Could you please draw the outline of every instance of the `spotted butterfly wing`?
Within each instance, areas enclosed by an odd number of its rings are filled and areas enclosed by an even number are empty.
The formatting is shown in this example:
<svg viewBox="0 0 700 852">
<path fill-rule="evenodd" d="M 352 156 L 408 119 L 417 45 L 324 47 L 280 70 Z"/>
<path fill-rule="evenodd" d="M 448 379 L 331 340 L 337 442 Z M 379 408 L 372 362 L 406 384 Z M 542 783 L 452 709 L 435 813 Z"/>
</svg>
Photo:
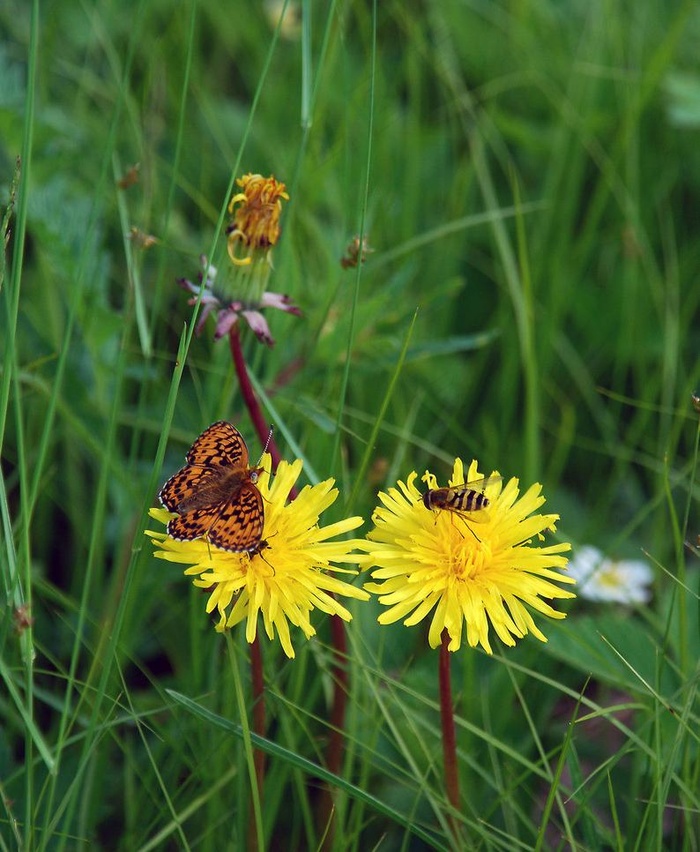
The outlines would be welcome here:
<svg viewBox="0 0 700 852">
<path fill-rule="evenodd" d="M 223 549 L 236 552 L 250 551 L 259 546 L 264 526 L 264 509 L 262 497 L 256 485 L 260 469 L 251 469 L 248 465 L 248 451 L 241 434 L 227 421 L 218 421 L 203 432 L 195 441 L 186 456 L 187 464 L 166 482 L 159 495 L 161 502 L 169 511 L 178 513 L 178 517 L 170 519 L 167 527 L 168 535 L 177 540 L 192 540 L 206 536 L 210 543 Z"/>
<path fill-rule="evenodd" d="M 264 510 L 261 494 L 251 481 L 242 484 L 237 491 L 232 491 L 230 497 L 224 498 L 221 502 L 199 508 L 192 509 L 170 520 L 168 524 L 168 535 L 177 540 L 191 540 L 206 536 L 210 543 L 222 549 L 235 552 L 252 551 L 259 547 L 264 525 Z"/>
<path fill-rule="evenodd" d="M 218 421 L 206 429 L 194 442 L 186 455 L 186 460 L 189 465 L 197 465 L 205 467 L 229 466 L 235 468 L 247 468 L 249 461 L 247 446 L 240 432 L 231 424 L 226 421 Z"/>
<path fill-rule="evenodd" d="M 208 532 L 208 537 L 211 542 L 222 549 L 236 551 L 250 551 L 255 550 L 260 546 L 264 525 L 264 508 L 261 494 L 255 485 L 251 482 L 247 482 L 242 485 L 236 501 L 230 501 L 224 505 L 221 513 Z"/>
<path fill-rule="evenodd" d="M 201 488 L 208 481 L 216 477 L 216 471 L 211 468 L 188 465 L 177 472 L 165 483 L 159 494 L 159 498 L 166 509 L 172 512 L 183 512 L 187 510 L 188 501 L 196 500 Z"/>
</svg>

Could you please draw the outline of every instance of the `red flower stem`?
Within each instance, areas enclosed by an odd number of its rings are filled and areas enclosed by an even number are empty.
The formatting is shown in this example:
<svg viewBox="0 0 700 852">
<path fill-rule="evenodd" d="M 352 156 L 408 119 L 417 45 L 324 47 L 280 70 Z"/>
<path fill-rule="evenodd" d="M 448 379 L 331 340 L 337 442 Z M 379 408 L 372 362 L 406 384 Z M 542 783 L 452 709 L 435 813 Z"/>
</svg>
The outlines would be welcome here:
<svg viewBox="0 0 700 852">
<path fill-rule="evenodd" d="M 273 471 L 277 469 L 281 457 L 273 436 L 269 437 L 270 427 L 263 415 L 248 374 L 247 367 L 242 349 L 238 324 L 232 327 L 229 336 L 230 347 L 235 368 L 244 402 L 248 410 L 255 429 L 262 445 L 266 446 L 272 457 L 273 465 Z"/>
<path fill-rule="evenodd" d="M 445 782 L 449 802 L 455 810 L 459 811 L 460 803 L 456 741 L 450 670 L 450 663 L 448 647 L 450 640 L 447 630 L 443 629 L 439 663 L 439 682 Z M 456 823 L 454 819 L 450 818 L 451 827 L 456 831 Z"/>
<path fill-rule="evenodd" d="M 331 635 L 334 652 L 333 678 L 334 693 L 330 724 L 330 732 L 326 762 L 328 769 L 336 775 L 340 774 L 344 752 L 344 727 L 348 692 L 347 645 L 345 626 L 339 616 L 331 616 Z M 241 345 L 239 329 L 236 324 L 229 333 L 230 348 L 243 399 L 262 445 L 268 442 L 269 430 L 251 383 Z M 265 735 L 264 684 L 259 643 L 257 637 L 251 648 L 251 660 L 254 701 L 254 731 L 261 735 Z M 325 848 L 329 848 L 328 843 L 332 843 L 333 831 L 329 824 L 333 811 L 333 801 L 330 788 L 325 786 L 319 808 L 319 826 L 326 834 Z M 256 751 L 256 773 L 261 797 L 264 774 L 264 754 Z M 281 456 L 272 436 L 267 444 L 273 463 L 273 471 L 277 469 Z M 294 500 L 297 495 L 296 489 L 291 489 L 289 499 Z"/>
<path fill-rule="evenodd" d="M 269 433 L 269 428 L 263 416 L 251 383 L 241 345 L 238 327 L 234 326 L 229 335 L 230 347 L 234 364 L 243 398 L 261 442 L 265 446 Z M 265 713 L 265 696 L 261 649 L 258 635 L 250 646 L 251 660 L 251 675 L 253 699 L 253 731 L 260 736 L 266 736 Z M 254 752 L 255 773 L 260 804 L 262 800 L 265 769 L 265 754 L 257 748 Z M 262 838 L 258 838 L 255 814 L 251 810 L 248 837 L 248 849 L 264 849 Z M 273 460 L 273 470 L 277 468 L 280 458 L 279 451 L 271 437 L 267 446 Z"/>
<path fill-rule="evenodd" d="M 230 347 L 235 368 L 243 398 L 260 441 L 264 447 L 267 443 L 267 448 L 272 458 L 273 473 L 277 469 L 281 456 L 274 439 L 274 434 L 270 437 L 270 427 L 264 417 L 251 383 L 241 345 L 238 326 L 236 323 L 231 330 L 229 335 Z M 298 491 L 293 487 L 289 494 L 289 500 L 295 500 Z"/>
</svg>

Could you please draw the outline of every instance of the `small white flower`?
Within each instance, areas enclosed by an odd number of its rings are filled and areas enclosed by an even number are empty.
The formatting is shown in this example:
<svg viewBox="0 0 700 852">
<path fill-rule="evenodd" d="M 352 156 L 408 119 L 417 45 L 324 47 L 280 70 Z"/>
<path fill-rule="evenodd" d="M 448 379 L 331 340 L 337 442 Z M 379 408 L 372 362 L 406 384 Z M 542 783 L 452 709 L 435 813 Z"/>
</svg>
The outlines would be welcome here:
<svg viewBox="0 0 700 852">
<path fill-rule="evenodd" d="M 648 602 L 652 596 L 649 586 L 653 580 L 653 571 L 646 562 L 639 560 L 622 560 L 618 561 L 610 559 L 596 548 L 588 545 L 577 549 L 568 566 L 568 574 L 577 580 L 579 596 L 589 600 L 628 604 Z"/>
</svg>

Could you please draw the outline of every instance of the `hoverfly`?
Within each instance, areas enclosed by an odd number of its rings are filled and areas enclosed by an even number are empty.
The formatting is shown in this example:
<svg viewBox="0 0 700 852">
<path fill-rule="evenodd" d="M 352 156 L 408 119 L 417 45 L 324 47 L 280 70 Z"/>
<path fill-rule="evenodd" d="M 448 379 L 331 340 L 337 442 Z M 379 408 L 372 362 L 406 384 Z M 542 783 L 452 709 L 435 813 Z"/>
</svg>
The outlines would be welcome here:
<svg viewBox="0 0 700 852">
<path fill-rule="evenodd" d="M 491 502 L 485 493 L 486 488 L 501 481 L 500 475 L 493 475 L 461 484 L 445 487 L 426 490 L 422 496 L 422 502 L 427 509 L 434 510 L 445 510 L 462 516 L 468 520 L 478 522 L 487 520 L 489 514 L 485 512 L 479 517 L 483 510 L 487 509 Z"/>
</svg>

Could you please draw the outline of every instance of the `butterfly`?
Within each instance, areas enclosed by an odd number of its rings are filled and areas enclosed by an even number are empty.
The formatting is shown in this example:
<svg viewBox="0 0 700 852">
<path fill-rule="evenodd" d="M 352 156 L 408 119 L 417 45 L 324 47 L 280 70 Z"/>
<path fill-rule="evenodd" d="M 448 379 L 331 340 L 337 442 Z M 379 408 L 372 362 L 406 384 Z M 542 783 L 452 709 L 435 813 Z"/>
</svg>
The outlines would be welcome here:
<svg viewBox="0 0 700 852">
<path fill-rule="evenodd" d="M 236 552 L 253 552 L 260 548 L 264 524 L 264 512 L 263 499 L 256 485 L 259 476 L 263 469 L 250 467 L 247 447 L 241 434 L 233 425 L 225 421 L 218 421 L 207 428 L 194 442 L 186 455 L 187 464 L 167 481 L 159 492 L 159 499 L 168 511 L 177 513 L 178 517 L 170 519 L 167 525 L 168 535 L 175 540 L 184 541 L 206 537 L 210 543 L 224 550 Z"/>
<path fill-rule="evenodd" d="M 478 513 L 482 510 L 487 509 L 491 502 L 486 496 L 485 491 L 488 486 L 495 484 L 502 479 L 498 474 L 458 485 L 426 490 L 422 496 L 422 501 L 426 508 L 451 511 L 461 515 L 468 514 L 471 521 L 486 520 L 486 516 L 479 518 Z"/>
</svg>

